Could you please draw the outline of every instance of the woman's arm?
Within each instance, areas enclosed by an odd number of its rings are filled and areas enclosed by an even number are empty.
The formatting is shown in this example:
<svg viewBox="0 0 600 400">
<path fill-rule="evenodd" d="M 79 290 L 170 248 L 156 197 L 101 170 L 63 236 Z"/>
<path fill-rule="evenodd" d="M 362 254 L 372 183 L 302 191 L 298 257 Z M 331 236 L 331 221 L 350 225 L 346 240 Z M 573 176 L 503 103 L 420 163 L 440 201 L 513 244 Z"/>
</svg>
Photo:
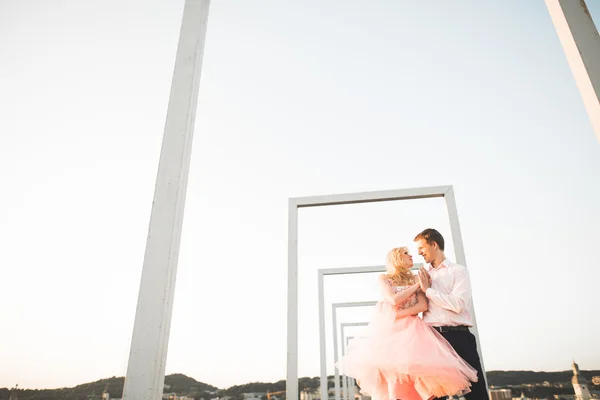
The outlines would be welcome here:
<svg viewBox="0 0 600 400">
<path fill-rule="evenodd" d="M 380 275 L 379 280 L 380 285 L 382 292 L 384 298 L 394 305 L 398 305 L 407 299 L 418 290 L 419 286 L 419 282 L 408 289 L 402 291 L 398 293 L 394 293 L 394 289 L 389 284 L 385 275 Z"/>
<path fill-rule="evenodd" d="M 398 310 L 397 314 L 397 318 L 400 318 L 412 315 L 417 315 L 418 313 L 427 311 L 428 307 L 427 299 L 425 295 L 422 291 L 417 291 L 417 303 L 413 306 L 403 309 Z"/>
</svg>

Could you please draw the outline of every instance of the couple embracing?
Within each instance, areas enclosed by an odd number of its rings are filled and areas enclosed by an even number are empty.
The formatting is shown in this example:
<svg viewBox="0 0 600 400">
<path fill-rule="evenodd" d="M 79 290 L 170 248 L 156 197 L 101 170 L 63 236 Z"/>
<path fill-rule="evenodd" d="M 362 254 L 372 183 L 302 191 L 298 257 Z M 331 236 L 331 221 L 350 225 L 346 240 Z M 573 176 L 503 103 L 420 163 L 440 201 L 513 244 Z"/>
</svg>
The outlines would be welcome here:
<svg viewBox="0 0 600 400">
<path fill-rule="evenodd" d="M 449 261 L 444 254 L 444 238 L 436 229 L 426 229 L 415 237 L 418 252 L 428 265 L 420 268 L 416 277 L 412 272 L 413 260 L 406 247 L 393 248 L 388 254 L 386 265 L 387 272 L 378 278 L 382 294 L 365 334 L 352 340 L 348 348 L 348 354 L 336 364 L 345 374 L 356 379 L 363 393 L 369 395 L 375 400 L 427 400 L 452 396 L 464 396 L 468 400 L 489 400 L 477 348 L 476 339 L 469 329 L 473 324 L 471 312 L 472 296 L 469 274 L 466 267 Z"/>
</svg>

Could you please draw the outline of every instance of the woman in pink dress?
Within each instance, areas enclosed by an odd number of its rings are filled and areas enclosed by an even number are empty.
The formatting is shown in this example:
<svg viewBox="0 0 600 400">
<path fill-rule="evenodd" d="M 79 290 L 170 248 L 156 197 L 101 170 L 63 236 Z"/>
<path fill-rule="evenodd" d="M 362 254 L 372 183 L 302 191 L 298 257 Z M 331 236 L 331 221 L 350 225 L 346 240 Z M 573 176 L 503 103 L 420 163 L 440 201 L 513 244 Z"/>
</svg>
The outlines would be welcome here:
<svg viewBox="0 0 600 400">
<path fill-rule="evenodd" d="M 336 364 L 343 373 L 356 379 L 363 394 L 369 395 L 375 400 L 423 400 L 455 395 L 459 396 L 470 391 L 471 382 L 477 382 L 477 372 L 458 355 L 451 346 L 438 332 L 431 328 L 419 318 L 418 313 L 427 311 L 427 299 L 419 289 L 419 284 L 412 273 L 413 260 L 406 247 L 391 249 L 388 254 L 386 266 L 388 272 L 378 277 L 384 299 L 378 302 L 365 334 L 352 340 L 348 348 L 348 354 Z"/>
</svg>

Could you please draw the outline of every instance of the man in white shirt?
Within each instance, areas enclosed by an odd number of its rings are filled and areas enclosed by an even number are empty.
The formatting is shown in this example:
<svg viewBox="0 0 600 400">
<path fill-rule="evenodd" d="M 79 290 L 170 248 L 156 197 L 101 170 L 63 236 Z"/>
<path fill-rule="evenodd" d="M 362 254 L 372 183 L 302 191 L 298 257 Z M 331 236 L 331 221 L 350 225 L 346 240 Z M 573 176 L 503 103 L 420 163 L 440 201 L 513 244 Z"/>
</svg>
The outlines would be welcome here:
<svg viewBox="0 0 600 400">
<path fill-rule="evenodd" d="M 423 315 L 423 321 L 438 331 L 453 347 L 458 354 L 478 372 L 478 382 L 472 384 L 471 392 L 464 396 L 468 400 L 485 400 L 489 399 L 477 349 L 476 339 L 469 329 L 473 325 L 471 312 L 472 302 L 472 295 L 469 274 L 466 267 L 449 261 L 444 254 L 444 238 L 436 229 L 426 229 L 415 237 L 419 253 L 429 265 L 428 270 L 423 267 L 419 270 L 419 283 L 428 300 L 428 309 Z"/>
</svg>

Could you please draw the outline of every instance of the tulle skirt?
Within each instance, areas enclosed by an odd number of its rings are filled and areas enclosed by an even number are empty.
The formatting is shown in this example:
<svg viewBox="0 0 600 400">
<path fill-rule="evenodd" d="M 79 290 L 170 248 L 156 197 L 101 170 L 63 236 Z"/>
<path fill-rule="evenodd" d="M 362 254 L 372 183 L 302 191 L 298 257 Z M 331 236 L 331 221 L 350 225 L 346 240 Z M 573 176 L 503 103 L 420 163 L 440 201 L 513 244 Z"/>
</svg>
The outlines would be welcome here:
<svg viewBox="0 0 600 400">
<path fill-rule="evenodd" d="M 455 395 L 459 396 L 470 391 L 471 382 L 477 382 L 477 372 L 459 356 L 448 342 L 436 331 L 425 323 L 417 316 L 396 318 L 397 309 L 386 300 L 377 304 L 371 321 L 364 335 L 354 338 L 349 344 L 347 354 L 336 365 L 342 373 L 356 379 L 362 393 L 370 396 L 375 400 L 399 399 L 404 400 L 418 400 Z"/>
</svg>

